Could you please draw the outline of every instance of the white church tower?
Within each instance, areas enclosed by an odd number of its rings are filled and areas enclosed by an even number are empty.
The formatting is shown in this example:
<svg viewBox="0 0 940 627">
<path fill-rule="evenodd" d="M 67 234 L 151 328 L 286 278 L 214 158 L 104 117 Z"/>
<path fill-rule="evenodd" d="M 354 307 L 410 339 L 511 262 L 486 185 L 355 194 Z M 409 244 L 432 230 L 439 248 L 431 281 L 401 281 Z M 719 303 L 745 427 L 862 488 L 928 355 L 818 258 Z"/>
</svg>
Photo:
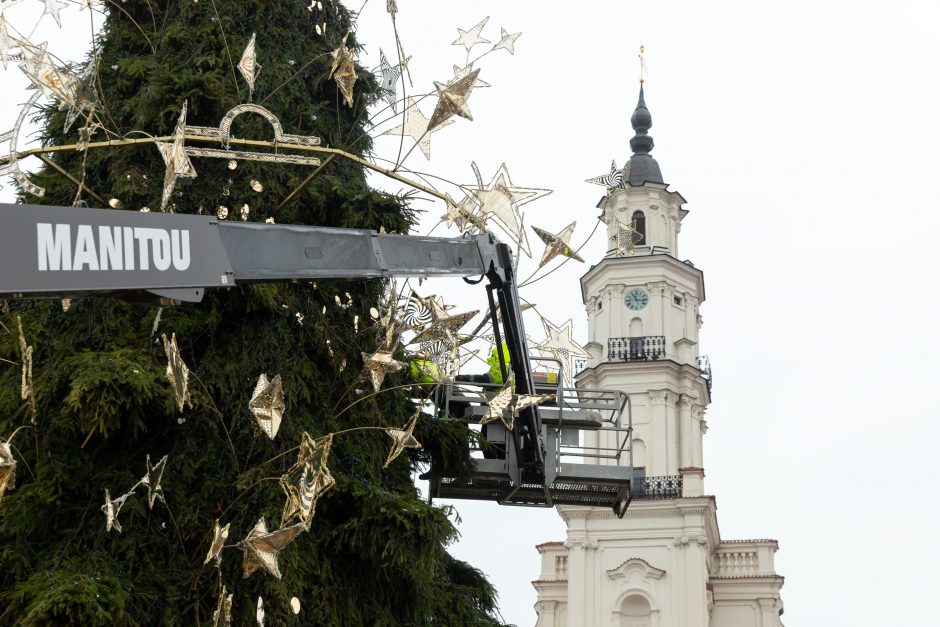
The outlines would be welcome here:
<svg viewBox="0 0 940 627">
<path fill-rule="evenodd" d="M 681 194 L 667 190 L 657 161 L 649 154 L 655 144 L 648 132 L 652 124 L 641 83 L 639 102 L 630 120 L 636 135 L 629 141 L 633 153 L 618 185 L 611 186 L 599 205 L 611 241 L 616 241 L 621 225 L 636 224 L 635 254 L 625 254 L 619 245 L 581 277 L 581 290 L 588 317 L 588 364 L 576 377 L 577 387 L 623 390 L 631 399 L 634 432 L 633 451 L 636 474 L 634 498 L 622 520 L 609 509 L 562 506 L 556 508 L 568 527 L 566 539 L 538 545 L 543 567 L 536 582 L 538 627 L 778 627 L 783 608 L 779 592 L 784 580 L 774 570 L 775 539 L 723 540 L 719 534 L 715 498 L 704 491 L 703 437 L 706 431 L 705 410 L 710 401 L 711 375 L 708 360 L 699 353 L 700 305 L 705 299 L 703 272 L 679 257 L 678 242 L 681 223 L 687 214 Z"/>
</svg>

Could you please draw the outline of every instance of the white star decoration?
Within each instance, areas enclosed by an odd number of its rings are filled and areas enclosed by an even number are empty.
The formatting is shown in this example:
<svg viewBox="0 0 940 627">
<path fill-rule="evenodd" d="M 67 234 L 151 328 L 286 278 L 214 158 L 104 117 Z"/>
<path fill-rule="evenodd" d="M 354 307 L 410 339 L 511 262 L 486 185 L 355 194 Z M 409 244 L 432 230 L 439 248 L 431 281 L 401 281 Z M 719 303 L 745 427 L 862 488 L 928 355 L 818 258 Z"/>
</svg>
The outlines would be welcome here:
<svg viewBox="0 0 940 627">
<path fill-rule="evenodd" d="M 428 130 L 429 120 L 421 111 L 414 99 L 409 97 L 406 101 L 406 108 L 404 112 L 404 122 L 382 134 L 389 135 L 406 135 L 413 138 L 421 151 L 428 160 L 430 159 L 430 147 L 431 133 L 435 132 L 448 125 L 453 123 L 453 120 L 445 120 L 434 128 Z"/>
<path fill-rule="evenodd" d="M 522 33 L 509 34 L 505 29 L 501 28 L 501 40 L 494 46 L 492 50 L 495 51 L 499 49 L 505 49 L 512 55 L 514 55 L 514 42 L 520 37 Z"/>
<path fill-rule="evenodd" d="M 498 393 L 486 393 L 487 406 L 485 412 L 480 421 L 483 425 L 498 420 L 502 421 L 507 429 L 512 430 L 514 422 L 514 414 L 525 408 L 535 406 L 554 398 L 554 395 L 521 395 L 515 393 L 514 381 L 512 377 Z"/>
<path fill-rule="evenodd" d="M 477 164 L 470 164 L 478 178 L 478 189 L 473 192 L 479 204 L 479 213 L 485 217 L 492 216 L 508 234 L 512 236 L 526 255 L 531 256 L 527 238 L 524 230 L 522 217 L 518 211 L 519 207 L 549 194 L 553 190 L 517 187 L 513 185 L 506 165 L 502 164 L 488 185 L 483 188 Z"/>
<path fill-rule="evenodd" d="M 481 32 L 490 18 L 486 16 L 480 23 L 468 30 L 458 29 L 459 37 L 451 45 L 463 45 L 468 53 L 476 44 L 485 43 L 490 43 L 490 41 L 480 37 Z"/>
<path fill-rule="evenodd" d="M 406 58 L 401 64 L 392 66 L 380 48 L 380 73 L 379 84 L 381 91 L 383 100 L 388 103 L 394 112 L 397 113 L 397 83 L 401 75 L 403 69 L 408 64 L 410 57 Z"/>
<path fill-rule="evenodd" d="M 249 102 L 251 101 L 253 94 L 256 77 L 260 70 L 261 66 L 257 63 L 256 46 L 256 35 L 254 32 L 245 49 L 237 67 L 249 86 Z"/>
<path fill-rule="evenodd" d="M 548 352 L 562 363 L 565 373 L 565 379 L 569 381 L 574 356 L 587 357 L 585 350 L 572 339 L 573 323 L 572 319 L 568 320 L 559 327 L 543 317 L 542 322 L 547 338 L 544 342 L 538 345 L 539 348 Z"/>
<path fill-rule="evenodd" d="M 44 0 L 45 7 L 43 15 L 50 14 L 53 18 L 58 26 L 61 28 L 61 18 L 58 12 L 69 5 L 67 3 L 61 0 Z"/>
</svg>

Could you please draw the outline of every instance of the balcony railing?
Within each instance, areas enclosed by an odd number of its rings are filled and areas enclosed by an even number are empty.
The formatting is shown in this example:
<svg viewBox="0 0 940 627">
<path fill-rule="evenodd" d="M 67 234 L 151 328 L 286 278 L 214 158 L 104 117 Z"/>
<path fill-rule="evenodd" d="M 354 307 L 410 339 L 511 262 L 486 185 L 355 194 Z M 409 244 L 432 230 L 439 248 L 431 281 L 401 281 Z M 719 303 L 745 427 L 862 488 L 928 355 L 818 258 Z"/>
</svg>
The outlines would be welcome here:
<svg viewBox="0 0 940 627">
<path fill-rule="evenodd" d="M 711 394 L 713 381 L 712 371 L 709 359 L 707 356 L 700 356 L 698 359 L 698 363 L 701 377 L 705 380 L 709 394 Z"/>
<path fill-rule="evenodd" d="M 676 476 L 666 476 L 636 477 L 635 481 L 633 498 L 648 500 L 678 498 L 682 496 L 683 482 L 683 478 L 680 474 Z"/>
<path fill-rule="evenodd" d="M 665 336 L 640 336 L 638 337 L 621 337 L 608 339 L 608 361 L 642 361 L 659 359 L 665 355 Z"/>
</svg>

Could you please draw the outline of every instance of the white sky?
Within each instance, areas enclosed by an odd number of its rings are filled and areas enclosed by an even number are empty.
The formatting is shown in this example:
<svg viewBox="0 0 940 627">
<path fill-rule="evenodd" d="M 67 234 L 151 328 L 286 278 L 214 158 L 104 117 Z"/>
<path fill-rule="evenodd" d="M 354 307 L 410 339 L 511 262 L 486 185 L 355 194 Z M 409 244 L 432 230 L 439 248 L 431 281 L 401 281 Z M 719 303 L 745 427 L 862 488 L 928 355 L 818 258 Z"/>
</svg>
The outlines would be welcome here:
<svg viewBox="0 0 940 627">
<path fill-rule="evenodd" d="M 461 120 L 433 135 L 430 164 L 415 150 L 405 165 L 465 184 L 474 181 L 469 163 L 476 160 L 486 182 L 504 161 L 518 186 L 553 188 L 554 194 L 525 207 L 527 223 L 555 232 L 577 219 L 574 243 L 579 246 L 595 224 L 602 188 L 582 182 L 629 157 L 629 116 L 637 100 L 637 46 L 646 44 L 649 73 L 646 89 L 658 159 L 666 180 L 689 201 L 678 254 L 706 272 L 707 301 L 703 304 L 702 352 L 710 356 L 716 380 L 705 442 L 706 487 L 717 496 L 722 538 L 778 538 L 777 571 L 786 577 L 783 595 L 787 625 L 934 625 L 927 603 L 940 585 L 940 550 L 933 537 L 939 513 L 931 468 L 940 434 L 940 412 L 931 393 L 940 346 L 935 322 L 940 293 L 934 268 L 940 248 L 937 185 L 940 96 L 940 11 L 935 3 L 850 1 L 769 3 L 723 0 L 708 2 L 555 2 L 478 0 L 472 3 L 399 0 L 398 27 L 418 93 L 426 93 L 464 60 L 463 48 L 450 46 L 458 32 L 492 16 L 482 36 L 497 42 L 500 27 L 522 34 L 513 57 L 503 50 L 480 61 L 481 77 L 493 87 L 475 90 L 469 102 L 475 121 Z M 453 553 L 485 571 L 500 591 L 503 617 L 521 625 L 533 625 L 538 542 L 564 538 L 564 526 L 554 511 L 458 502 L 463 537 Z M 574 318 L 577 341 L 585 341 L 586 323 L 577 280 L 588 267 L 572 263 L 524 292 L 556 324 Z M 359 27 L 367 66 L 377 64 L 379 47 L 394 55 L 391 26 L 381 0 L 369 0 Z M 23 81 L 13 66 L 0 76 L 4 96 L 0 114 L 3 130 L 11 126 Z M 65 10 L 67 34 L 87 38 L 87 13 Z M 459 285 L 444 293 L 467 309 L 484 306 Z M 591 264 L 600 259 L 606 244 L 598 234 L 581 252 Z M 381 137 L 375 153 L 395 159 L 397 140 Z M 542 337 L 536 320 L 527 321 L 530 335 Z M 436 219 L 443 207 L 421 202 Z"/>
</svg>

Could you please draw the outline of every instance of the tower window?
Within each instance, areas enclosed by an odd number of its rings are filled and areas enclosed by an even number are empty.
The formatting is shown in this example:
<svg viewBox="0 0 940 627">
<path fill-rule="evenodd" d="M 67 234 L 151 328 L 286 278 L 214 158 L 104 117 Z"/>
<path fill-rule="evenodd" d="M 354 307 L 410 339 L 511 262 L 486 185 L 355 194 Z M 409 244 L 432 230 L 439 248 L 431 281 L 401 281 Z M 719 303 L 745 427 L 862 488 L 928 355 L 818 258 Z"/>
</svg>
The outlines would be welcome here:
<svg viewBox="0 0 940 627">
<path fill-rule="evenodd" d="M 632 216 L 632 221 L 634 222 L 637 233 L 637 243 L 644 245 L 646 244 L 646 225 L 645 214 L 641 211 L 635 211 Z"/>
<path fill-rule="evenodd" d="M 680 306 L 682 305 L 682 298 L 679 296 L 675 296 L 673 297 L 674 303 L 675 305 Z"/>
<path fill-rule="evenodd" d="M 599 300 L 598 299 L 597 306 L 597 311 L 601 311 L 603 308 L 603 301 Z"/>
</svg>

